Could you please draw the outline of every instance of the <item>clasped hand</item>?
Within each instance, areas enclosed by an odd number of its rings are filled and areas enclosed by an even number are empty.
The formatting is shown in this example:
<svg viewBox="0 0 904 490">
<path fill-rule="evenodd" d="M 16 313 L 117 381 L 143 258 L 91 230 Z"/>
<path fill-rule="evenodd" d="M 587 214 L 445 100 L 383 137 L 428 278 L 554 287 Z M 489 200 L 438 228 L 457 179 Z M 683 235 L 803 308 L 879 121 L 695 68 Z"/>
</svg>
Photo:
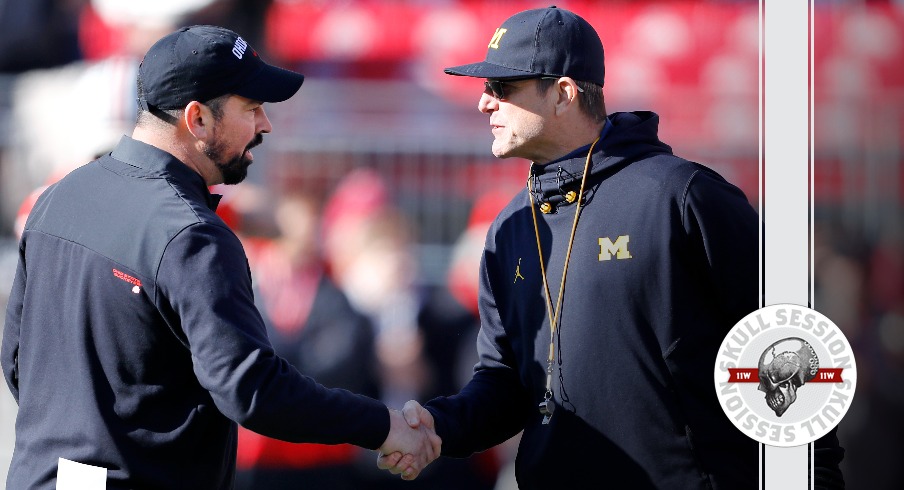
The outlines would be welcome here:
<svg viewBox="0 0 904 490">
<path fill-rule="evenodd" d="M 414 480 L 426 466 L 440 456 L 441 448 L 441 438 L 435 434 L 433 416 L 418 403 L 412 400 L 406 403 L 402 411 L 390 410 L 390 430 L 386 440 L 379 449 L 377 460 L 378 468 L 389 471 L 393 474 L 401 474 L 402 480 Z"/>
</svg>

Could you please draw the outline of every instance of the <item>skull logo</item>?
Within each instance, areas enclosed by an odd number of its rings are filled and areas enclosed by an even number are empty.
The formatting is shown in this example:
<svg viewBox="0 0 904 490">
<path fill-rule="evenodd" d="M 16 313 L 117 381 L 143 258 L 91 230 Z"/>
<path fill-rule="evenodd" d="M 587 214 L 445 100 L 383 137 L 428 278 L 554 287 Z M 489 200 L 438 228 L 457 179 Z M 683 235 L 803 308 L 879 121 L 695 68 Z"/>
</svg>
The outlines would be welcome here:
<svg viewBox="0 0 904 490">
<path fill-rule="evenodd" d="M 758 366 L 760 383 L 757 389 L 766 393 L 765 398 L 768 405 L 779 418 L 797 399 L 796 390 L 815 377 L 819 367 L 819 361 L 814 349 L 809 343 L 799 338 L 792 337 L 777 341 L 765 350 L 760 357 Z"/>
</svg>

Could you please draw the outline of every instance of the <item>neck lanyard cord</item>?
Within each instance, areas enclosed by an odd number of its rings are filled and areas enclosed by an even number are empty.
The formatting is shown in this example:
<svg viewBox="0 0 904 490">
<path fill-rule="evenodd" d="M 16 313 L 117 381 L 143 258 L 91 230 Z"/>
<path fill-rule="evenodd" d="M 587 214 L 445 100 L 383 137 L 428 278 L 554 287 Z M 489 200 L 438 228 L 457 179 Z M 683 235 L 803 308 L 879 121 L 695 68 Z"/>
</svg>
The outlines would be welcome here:
<svg viewBox="0 0 904 490">
<path fill-rule="evenodd" d="M 593 150 L 600 138 L 598 137 L 591 145 L 587 155 L 578 196 L 575 214 L 573 221 L 570 238 L 567 247 L 563 270 L 556 307 L 552 308 L 550 293 L 544 262 L 536 213 L 533 197 L 530 187 L 530 177 L 528 181 L 528 193 L 530 201 L 534 228 L 541 271 L 545 293 L 546 305 L 550 320 L 550 341 L 548 358 L 545 400 L 549 400 L 552 396 L 551 386 L 553 366 L 555 358 L 555 335 L 563 301 L 565 282 L 577 225 L 582 204 L 582 200 Z"/>
</svg>

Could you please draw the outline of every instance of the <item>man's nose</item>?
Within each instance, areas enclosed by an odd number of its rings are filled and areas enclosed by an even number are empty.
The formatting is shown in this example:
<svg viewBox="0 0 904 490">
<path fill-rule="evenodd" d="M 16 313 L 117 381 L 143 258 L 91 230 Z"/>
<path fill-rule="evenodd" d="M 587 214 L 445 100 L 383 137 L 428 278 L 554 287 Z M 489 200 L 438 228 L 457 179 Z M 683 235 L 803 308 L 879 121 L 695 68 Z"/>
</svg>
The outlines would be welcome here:
<svg viewBox="0 0 904 490">
<path fill-rule="evenodd" d="M 258 118 L 257 125 L 260 132 L 264 133 L 268 133 L 272 131 L 272 125 L 265 111 L 263 106 L 260 106 L 258 113 Z"/>
<path fill-rule="evenodd" d="M 483 113 L 489 113 L 494 111 L 498 109 L 498 100 L 493 96 L 486 93 L 482 93 L 478 103 L 478 110 Z"/>
</svg>

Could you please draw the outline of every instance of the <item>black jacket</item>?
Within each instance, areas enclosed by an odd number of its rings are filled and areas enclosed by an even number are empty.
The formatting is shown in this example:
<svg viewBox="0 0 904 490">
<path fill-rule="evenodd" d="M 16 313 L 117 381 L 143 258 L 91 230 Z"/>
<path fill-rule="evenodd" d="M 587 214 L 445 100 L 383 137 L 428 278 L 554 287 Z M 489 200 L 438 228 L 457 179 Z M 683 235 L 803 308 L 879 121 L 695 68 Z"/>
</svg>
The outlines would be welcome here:
<svg viewBox="0 0 904 490">
<path fill-rule="evenodd" d="M 387 409 L 378 401 L 341 390 L 324 388 L 275 355 L 254 304 L 247 260 L 239 240 L 213 211 L 216 201 L 199 175 L 167 153 L 125 136 L 112 153 L 76 170 L 44 193 L 31 213 L 20 245 L 18 269 L 9 302 L 0 360 L 7 383 L 19 404 L 14 452 L 7 488 L 54 488 L 58 457 L 108 468 L 108 488 L 232 488 L 236 454 L 236 422 L 259 433 L 284 440 L 329 443 L 350 442 L 370 449 L 380 446 L 389 430 Z"/>
</svg>

